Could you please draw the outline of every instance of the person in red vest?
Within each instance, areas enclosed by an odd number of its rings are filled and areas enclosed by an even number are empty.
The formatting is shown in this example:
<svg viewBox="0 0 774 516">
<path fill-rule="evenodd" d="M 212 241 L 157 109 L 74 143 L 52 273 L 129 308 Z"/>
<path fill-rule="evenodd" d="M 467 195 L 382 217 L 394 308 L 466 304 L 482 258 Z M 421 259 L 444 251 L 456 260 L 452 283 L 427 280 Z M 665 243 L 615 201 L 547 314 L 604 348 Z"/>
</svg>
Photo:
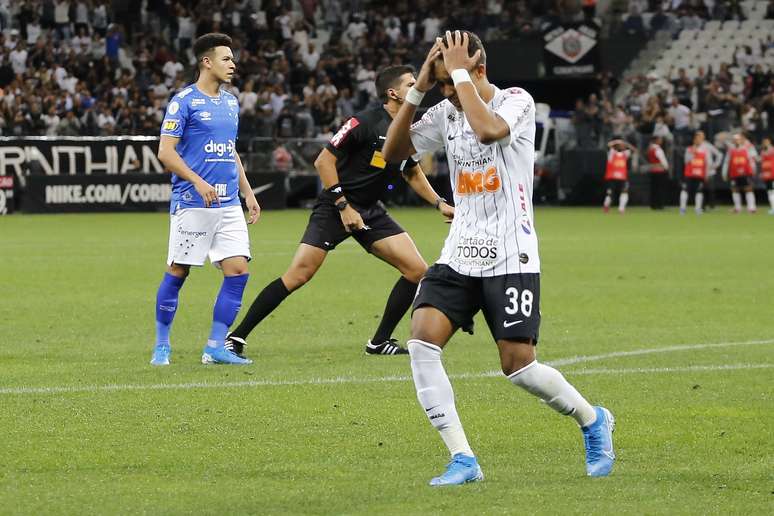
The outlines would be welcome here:
<svg viewBox="0 0 774 516">
<path fill-rule="evenodd" d="M 736 133 L 733 137 L 733 142 L 727 152 L 723 168 L 723 177 L 730 182 L 733 202 L 734 206 L 733 213 L 739 213 L 742 209 L 742 198 L 741 191 L 744 191 L 747 205 L 748 212 L 752 213 L 756 212 L 755 196 L 753 190 L 753 178 L 755 170 L 755 161 L 748 147 L 748 143 L 741 133 Z"/>
<path fill-rule="evenodd" d="M 664 201 L 670 167 L 662 147 L 663 141 L 662 137 L 658 136 L 653 136 L 647 151 L 647 159 L 650 178 L 650 207 L 655 210 L 660 210 L 664 208 Z"/>
<path fill-rule="evenodd" d="M 765 137 L 762 141 L 762 145 L 760 155 L 761 170 L 760 174 L 760 178 L 765 184 L 770 205 L 769 215 L 774 215 L 774 146 L 772 146 L 772 141 L 770 137 Z"/>
<path fill-rule="evenodd" d="M 612 203 L 613 194 L 616 193 L 619 197 L 619 213 L 624 214 L 628 200 L 628 160 L 632 153 L 636 152 L 636 148 L 629 143 L 621 139 L 613 139 L 608 144 L 609 151 L 608 153 L 606 169 L 604 178 L 606 189 L 606 193 L 603 205 L 604 212 L 607 213 Z"/>
<path fill-rule="evenodd" d="M 705 140 L 705 135 L 703 131 L 695 131 L 692 145 L 686 149 L 684 161 L 683 179 L 681 183 L 680 204 L 680 213 L 685 214 L 690 194 L 695 196 L 695 210 L 697 214 L 703 213 L 704 191 L 710 176 L 722 159 L 722 153 Z"/>
</svg>

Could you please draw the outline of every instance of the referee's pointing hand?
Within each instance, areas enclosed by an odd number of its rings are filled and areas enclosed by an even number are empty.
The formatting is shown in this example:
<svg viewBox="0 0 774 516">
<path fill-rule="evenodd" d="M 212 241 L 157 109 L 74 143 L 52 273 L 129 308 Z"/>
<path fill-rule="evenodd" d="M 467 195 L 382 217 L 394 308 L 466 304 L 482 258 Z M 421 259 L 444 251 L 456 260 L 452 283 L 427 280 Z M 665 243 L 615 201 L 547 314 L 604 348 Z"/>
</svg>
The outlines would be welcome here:
<svg viewBox="0 0 774 516">
<path fill-rule="evenodd" d="M 348 232 L 357 231 L 365 228 L 365 225 L 361 216 L 355 209 L 348 205 L 340 213 L 341 219 L 345 229 Z"/>
</svg>

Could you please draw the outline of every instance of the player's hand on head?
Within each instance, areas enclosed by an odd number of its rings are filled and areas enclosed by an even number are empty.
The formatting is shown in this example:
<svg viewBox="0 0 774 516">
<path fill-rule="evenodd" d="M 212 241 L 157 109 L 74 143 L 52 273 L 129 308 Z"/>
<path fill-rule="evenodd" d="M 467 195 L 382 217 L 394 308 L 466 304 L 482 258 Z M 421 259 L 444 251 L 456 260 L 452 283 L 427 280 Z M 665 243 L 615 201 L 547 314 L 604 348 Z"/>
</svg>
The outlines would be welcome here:
<svg viewBox="0 0 774 516">
<path fill-rule="evenodd" d="M 365 225 L 360 213 L 350 206 L 345 207 L 340 213 L 341 218 L 345 229 L 348 232 L 356 231 L 364 229 Z"/>
<path fill-rule="evenodd" d="M 443 56 L 444 66 L 449 73 L 457 69 L 472 70 L 475 66 L 481 54 L 481 50 L 477 50 L 473 56 L 468 56 L 468 47 L 469 39 L 468 34 L 458 30 L 453 32 L 446 30 L 446 42 L 441 38 L 437 38 L 437 43 Z"/>
<path fill-rule="evenodd" d="M 246 200 L 246 205 L 248 209 L 248 224 L 253 224 L 257 222 L 259 218 L 261 213 L 261 209 L 259 204 L 254 196 Z"/>
<path fill-rule="evenodd" d="M 219 198 L 215 188 L 204 180 L 200 180 L 195 183 L 195 188 L 204 201 L 205 207 L 209 207 L 214 204 L 220 205 Z"/>
<path fill-rule="evenodd" d="M 433 70 L 434 63 L 441 54 L 438 42 L 436 42 L 431 48 L 420 70 L 414 87 L 419 91 L 426 92 L 433 88 L 436 82 L 434 77 Z"/>
</svg>

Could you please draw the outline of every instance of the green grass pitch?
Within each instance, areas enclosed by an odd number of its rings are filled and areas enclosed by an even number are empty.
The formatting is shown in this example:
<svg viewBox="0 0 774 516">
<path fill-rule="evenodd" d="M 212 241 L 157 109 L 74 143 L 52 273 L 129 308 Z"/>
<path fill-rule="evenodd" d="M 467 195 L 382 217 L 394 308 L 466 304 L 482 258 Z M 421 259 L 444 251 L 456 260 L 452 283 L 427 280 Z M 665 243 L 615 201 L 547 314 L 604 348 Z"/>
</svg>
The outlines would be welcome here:
<svg viewBox="0 0 774 516">
<path fill-rule="evenodd" d="M 315 280 L 289 298 L 249 339 L 248 353 L 256 363 L 246 367 L 204 367 L 199 362 L 221 276 L 210 265 L 193 271 L 183 290 L 173 333 L 173 364 L 166 369 L 148 366 L 153 338 L 154 295 L 164 269 L 168 224 L 165 213 L 0 217 L 0 408 L 0 513 L 5 514 L 620 514 L 772 514 L 774 503 L 774 217 L 710 213 L 700 217 L 633 209 L 624 216 L 602 214 L 600 209 L 537 209 L 543 270 L 540 360 L 555 363 L 591 402 L 607 405 L 617 417 L 616 445 L 619 459 L 609 479 L 585 478 L 581 435 L 573 421 L 558 415 L 496 374 L 497 353 L 480 318 L 475 336 L 456 335 L 444 354 L 463 423 L 486 476 L 484 483 L 434 490 L 426 484 L 448 461 L 444 446 L 417 404 L 407 357 L 366 357 L 363 352 L 397 273 L 349 241 L 333 252 Z M 250 231 L 254 258 L 244 304 L 286 269 L 307 220 L 306 211 L 267 212 Z M 437 257 L 448 227 L 432 209 L 393 209 L 429 263 Z M 396 332 L 402 341 L 409 335 L 406 318 Z"/>
</svg>

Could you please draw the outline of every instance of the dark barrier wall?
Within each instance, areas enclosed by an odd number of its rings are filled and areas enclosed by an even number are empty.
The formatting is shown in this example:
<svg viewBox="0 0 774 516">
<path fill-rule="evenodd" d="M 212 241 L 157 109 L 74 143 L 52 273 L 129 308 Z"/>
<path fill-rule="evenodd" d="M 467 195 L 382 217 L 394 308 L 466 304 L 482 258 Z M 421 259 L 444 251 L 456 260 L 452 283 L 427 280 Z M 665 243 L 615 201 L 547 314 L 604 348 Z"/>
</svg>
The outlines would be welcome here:
<svg viewBox="0 0 774 516">
<path fill-rule="evenodd" d="M 128 136 L 124 137 L 40 137 L 19 138 L 0 137 L 0 175 L 15 175 L 20 178 L 27 175 L 122 174 L 134 171 L 163 172 L 163 168 L 156 155 L 158 150 L 158 137 Z"/>
<path fill-rule="evenodd" d="M 22 207 L 26 212 L 45 213 L 64 212 L 127 211 L 167 211 L 170 206 L 171 187 L 170 176 L 166 174 L 126 174 L 122 175 L 78 175 L 56 176 L 35 175 L 27 177 L 27 186 Z M 285 175 L 278 173 L 256 173 L 247 175 L 262 209 L 280 209 L 285 207 Z"/>
</svg>

